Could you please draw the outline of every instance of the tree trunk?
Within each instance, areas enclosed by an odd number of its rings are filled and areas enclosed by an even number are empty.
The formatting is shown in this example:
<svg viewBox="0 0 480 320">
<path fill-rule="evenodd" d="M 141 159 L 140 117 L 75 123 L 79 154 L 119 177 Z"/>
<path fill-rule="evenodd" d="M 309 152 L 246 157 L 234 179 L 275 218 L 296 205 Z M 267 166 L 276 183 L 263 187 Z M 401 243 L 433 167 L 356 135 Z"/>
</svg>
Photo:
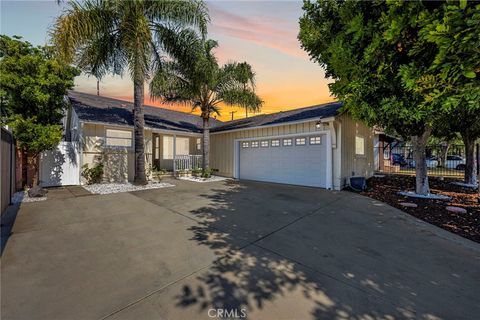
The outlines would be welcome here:
<svg viewBox="0 0 480 320">
<path fill-rule="evenodd" d="M 415 164 L 416 176 L 416 194 L 427 195 L 430 193 L 428 178 L 427 166 L 426 157 L 426 144 L 429 136 L 431 132 L 431 129 L 426 129 L 421 136 L 412 136 L 413 149 L 414 153 Z"/>
<path fill-rule="evenodd" d="M 203 140 L 202 161 L 202 168 L 205 172 L 209 167 L 209 163 L 210 145 L 210 139 L 208 118 L 203 118 Z"/>
<path fill-rule="evenodd" d="M 33 187 L 37 186 L 39 183 L 39 164 L 40 158 L 39 160 L 39 155 L 32 155 L 31 158 L 31 164 L 33 169 L 32 186 Z"/>
<path fill-rule="evenodd" d="M 440 164 L 439 165 L 444 168 L 446 167 L 448 152 L 450 147 L 450 143 L 449 142 L 445 142 L 445 143 L 441 145 L 441 154 L 439 158 L 440 162 Z"/>
<path fill-rule="evenodd" d="M 477 184 L 477 176 L 475 158 L 475 140 L 470 137 L 466 135 L 461 135 L 465 146 L 466 153 L 466 157 L 464 177 L 464 182 L 470 184 Z"/>
<path fill-rule="evenodd" d="M 22 158 L 21 156 L 22 164 L 22 188 L 24 188 L 28 183 L 28 151 L 25 147 L 23 148 L 22 149 Z"/>
<path fill-rule="evenodd" d="M 143 185 L 147 184 L 147 181 L 145 173 L 145 161 L 144 138 L 144 112 L 143 108 L 144 98 L 144 83 L 143 79 L 138 79 L 134 79 L 134 117 L 135 161 L 135 170 L 134 179 L 133 183 L 137 185 Z"/>
</svg>

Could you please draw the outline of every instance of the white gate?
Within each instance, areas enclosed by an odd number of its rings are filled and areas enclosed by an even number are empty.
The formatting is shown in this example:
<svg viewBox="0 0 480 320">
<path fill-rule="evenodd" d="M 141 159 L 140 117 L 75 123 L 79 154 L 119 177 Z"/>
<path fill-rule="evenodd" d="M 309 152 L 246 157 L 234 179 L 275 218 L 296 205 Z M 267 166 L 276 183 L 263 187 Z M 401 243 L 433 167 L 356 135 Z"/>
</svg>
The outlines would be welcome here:
<svg viewBox="0 0 480 320">
<path fill-rule="evenodd" d="M 79 152 L 80 145 L 76 142 L 61 142 L 55 150 L 47 151 L 43 153 L 40 157 L 39 175 L 40 179 L 40 185 L 45 187 L 52 186 L 75 185 L 80 185 L 80 165 L 79 161 L 80 159 Z"/>
</svg>

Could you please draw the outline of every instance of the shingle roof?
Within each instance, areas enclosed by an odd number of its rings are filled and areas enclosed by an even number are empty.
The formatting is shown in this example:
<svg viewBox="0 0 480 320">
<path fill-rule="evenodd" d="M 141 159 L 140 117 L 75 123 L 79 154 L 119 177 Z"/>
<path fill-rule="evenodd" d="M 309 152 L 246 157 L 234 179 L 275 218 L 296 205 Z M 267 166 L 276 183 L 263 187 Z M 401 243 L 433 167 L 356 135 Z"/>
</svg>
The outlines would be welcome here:
<svg viewBox="0 0 480 320">
<path fill-rule="evenodd" d="M 133 103 L 126 101 L 74 91 L 70 91 L 68 96 L 80 120 L 86 122 L 97 122 L 116 125 L 122 125 L 133 126 Z M 210 119 L 210 127 L 212 132 L 216 132 L 277 124 L 281 124 L 291 122 L 310 119 L 319 119 L 331 117 L 337 115 L 342 105 L 341 101 L 318 105 L 276 113 L 256 116 L 225 122 L 214 119 Z M 181 131 L 188 132 L 202 132 L 202 120 L 200 116 L 153 106 L 145 106 L 144 110 L 145 126 L 149 128 Z"/>
<path fill-rule="evenodd" d="M 133 103 L 126 101 L 114 99 L 106 97 L 71 91 L 68 96 L 80 120 L 86 122 L 99 122 L 108 124 L 133 126 Z M 149 106 L 145 106 L 144 110 L 145 126 L 150 128 L 191 132 L 202 132 L 202 120 L 200 116 L 183 112 L 176 111 L 158 107 Z M 210 126 L 213 127 L 223 123 L 215 119 L 210 119 Z"/>
<path fill-rule="evenodd" d="M 264 115 L 255 116 L 222 123 L 211 130 L 213 132 L 241 129 L 252 127 L 262 126 L 285 123 L 309 119 L 321 119 L 336 116 L 339 112 L 339 110 L 343 104 L 340 102 L 334 102 L 330 103 L 318 105 L 297 109 L 287 111 Z"/>
</svg>

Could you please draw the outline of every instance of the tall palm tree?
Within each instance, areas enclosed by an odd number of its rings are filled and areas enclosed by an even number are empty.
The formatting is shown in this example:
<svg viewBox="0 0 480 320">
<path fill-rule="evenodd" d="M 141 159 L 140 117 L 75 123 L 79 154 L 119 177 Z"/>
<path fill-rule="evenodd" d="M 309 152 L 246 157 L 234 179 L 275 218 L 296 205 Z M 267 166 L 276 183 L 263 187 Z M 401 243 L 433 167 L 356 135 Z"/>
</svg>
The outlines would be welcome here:
<svg viewBox="0 0 480 320">
<path fill-rule="evenodd" d="M 243 90 L 248 90 L 251 88 L 255 89 L 255 74 L 252 68 L 248 63 L 244 62 L 238 64 L 239 80 L 240 83 L 242 84 Z M 245 110 L 245 116 L 248 117 L 249 106 L 247 105 L 243 106 L 242 104 L 242 106 Z"/>
<path fill-rule="evenodd" d="M 173 58 L 182 48 L 170 39 L 179 39 L 175 36 L 188 28 L 188 34 L 196 32 L 204 36 L 209 18 L 207 8 L 203 1 L 197 0 L 155 0 L 85 0 L 68 2 L 66 9 L 56 21 L 52 34 L 53 43 L 63 58 L 67 61 L 76 63 L 84 72 L 100 78 L 108 73 L 120 75 L 127 69 L 133 82 L 134 88 L 135 174 L 134 183 L 146 185 L 144 145 L 144 114 L 143 110 L 145 81 L 149 79 L 149 75 L 156 72 L 165 61 L 164 53 Z"/>
<path fill-rule="evenodd" d="M 178 59 L 170 61 L 162 66 L 154 76 L 150 84 L 150 91 L 152 98 L 158 98 L 167 103 L 183 103 L 192 106 L 192 111 L 199 109 L 203 120 L 203 154 L 202 167 L 205 172 L 209 167 L 209 152 L 210 148 L 209 133 L 209 120 L 212 115 L 220 115 L 220 109 L 221 105 L 245 107 L 253 111 L 259 111 L 263 102 L 254 91 L 254 73 L 250 71 L 250 77 L 245 77 L 245 66 L 251 67 L 246 63 L 241 64 L 233 62 L 220 66 L 212 51 L 218 44 L 213 40 L 203 40 L 191 34 L 189 41 L 190 45 Z M 195 55 L 195 63 L 189 63 L 187 57 Z M 183 37 L 174 42 L 180 42 L 189 37 Z"/>
</svg>

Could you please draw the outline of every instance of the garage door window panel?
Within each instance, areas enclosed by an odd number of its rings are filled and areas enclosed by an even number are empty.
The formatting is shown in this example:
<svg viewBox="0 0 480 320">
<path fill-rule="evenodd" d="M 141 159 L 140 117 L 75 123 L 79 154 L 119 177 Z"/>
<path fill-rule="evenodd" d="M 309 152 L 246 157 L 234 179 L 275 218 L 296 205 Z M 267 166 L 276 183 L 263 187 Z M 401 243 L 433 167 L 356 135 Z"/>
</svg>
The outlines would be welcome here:
<svg viewBox="0 0 480 320">
<path fill-rule="evenodd" d="M 283 146 L 292 146 L 292 139 L 283 139 Z"/>
<path fill-rule="evenodd" d="M 275 140 L 271 140 L 271 146 L 274 147 L 279 147 L 280 145 L 280 140 L 276 139 Z"/>
<path fill-rule="evenodd" d="M 249 142 L 242 142 L 242 148 L 249 148 Z"/>
<path fill-rule="evenodd" d="M 297 146 L 301 146 L 306 145 L 306 138 L 297 138 L 295 139 L 295 143 Z"/>
<path fill-rule="evenodd" d="M 316 136 L 314 137 L 310 137 L 310 145 L 320 145 L 322 141 L 321 140 L 321 136 Z"/>
<path fill-rule="evenodd" d="M 260 144 L 261 147 L 266 148 L 264 147 L 269 147 L 269 141 L 261 141 Z"/>
<path fill-rule="evenodd" d="M 252 141 L 251 143 L 251 147 L 254 148 L 258 148 L 259 146 L 259 142 L 257 141 Z"/>
</svg>

